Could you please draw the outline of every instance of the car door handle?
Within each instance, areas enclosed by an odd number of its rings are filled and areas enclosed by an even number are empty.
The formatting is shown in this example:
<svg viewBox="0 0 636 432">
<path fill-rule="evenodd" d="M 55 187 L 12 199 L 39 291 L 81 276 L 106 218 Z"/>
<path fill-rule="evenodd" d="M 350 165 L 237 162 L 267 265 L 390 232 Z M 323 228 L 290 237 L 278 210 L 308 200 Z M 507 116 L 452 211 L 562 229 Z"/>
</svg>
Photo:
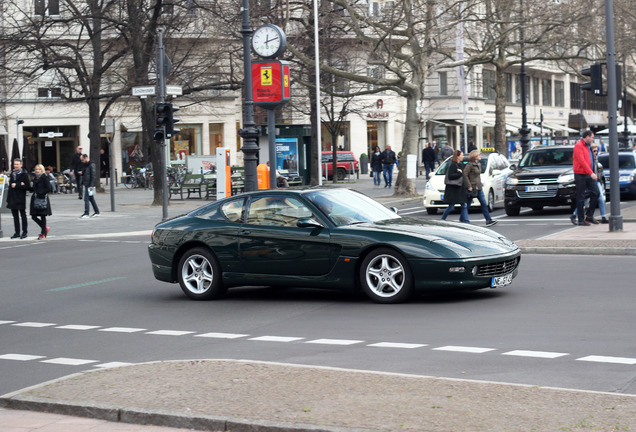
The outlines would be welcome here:
<svg viewBox="0 0 636 432">
<path fill-rule="evenodd" d="M 244 229 L 243 230 L 239 230 L 238 234 L 241 235 L 248 235 L 252 232 L 250 230 Z"/>
</svg>

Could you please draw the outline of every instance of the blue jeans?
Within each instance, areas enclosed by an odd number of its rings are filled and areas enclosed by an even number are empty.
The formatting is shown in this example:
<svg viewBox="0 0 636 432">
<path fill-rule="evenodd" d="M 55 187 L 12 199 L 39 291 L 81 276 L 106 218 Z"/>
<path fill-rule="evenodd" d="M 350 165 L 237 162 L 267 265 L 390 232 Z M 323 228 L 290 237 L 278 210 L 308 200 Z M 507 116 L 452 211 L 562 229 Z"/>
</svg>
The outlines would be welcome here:
<svg viewBox="0 0 636 432">
<path fill-rule="evenodd" d="M 575 174 L 576 193 L 577 201 L 577 214 L 579 222 L 583 222 L 586 216 L 592 218 L 599 199 L 599 191 L 598 182 L 589 175 L 581 174 Z M 586 215 L 584 212 L 586 197 L 586 192 L 589 192 L 590 203 Z"/>
<path fill-rule="evenodd" d="M 89 188 L 88 186 L 84 186 L 84 203 L 85 205 L 84 214 L 89 214 L 90 209 L 89 202 L 92 207 L 95 213 L 99 214 L 100 213 L 94 197 L 95 196 L 89 196 Z"/>
<path fill-rule="evenodd" d="M 461 203 L 460 213 L 460 217 L 459 221 L 462 222 L 470 223 L 470 222 L 468 214 L 468 206 L 466 202 L 462 202 L 464 203 Z M 446 220 L 446 219 L 450 213 L 454 210 L 455 203 L 451 203 L 446 209 L 443 214 L 441 218 L 442 220 Z"/>
<path fill-rule="evenodd" d="M 491 220 L 492 219 L 488 209 L 488 207 L 483 190 L 479 190 L 477 198 L 480 203 L 482 214 L 483 214 L 486 221 L 487 222 Z M 469 206 L 472 202 L 472 198 L 468 198 L 468 204 Z"/>
<path fill-rule="evenodd" d="M 380 185 L 381 183 L 381 178 L 380 176 L 382 172 L 383 171 L 375 170 L 373 172 L 373 177 L 374 185 Z"/>
<path fill-rule="evenodd" d="M 597 181 L 597 183 L 599 191 L 598 204 L 600 215 L 601 217 L 605 218 L 606 216 L 606 207 L 605 192 L 601 183 Z M 578 213 L 576 207 L 572 215 L 576 218 Z M 586 205 L 589 205 L 589 199 L 590 198 L 586 199 Z"/>
<path fill-rule="evenodd" d="M 392 184 L 393 164 L 383 164 L 383 172 L 386 185 L 390 187 Z"/>
<path fill-rule="evenodd" d="M 435 169 L 435 162 L 433 161 L 425 161 L 426 177 L 427 181 L 430 177 L 429 178 L 429 173 L 434 171 Z"/>
</svg>

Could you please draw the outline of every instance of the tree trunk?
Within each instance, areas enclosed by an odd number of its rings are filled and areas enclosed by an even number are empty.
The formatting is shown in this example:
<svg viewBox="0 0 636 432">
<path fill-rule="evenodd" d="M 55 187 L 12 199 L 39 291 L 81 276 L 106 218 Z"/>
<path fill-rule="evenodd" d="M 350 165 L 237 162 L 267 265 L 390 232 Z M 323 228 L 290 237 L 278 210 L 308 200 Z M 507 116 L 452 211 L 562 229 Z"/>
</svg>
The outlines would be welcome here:
<svg viewBox="0 0 636 432">
<path fill-rule="evenodd" d="M 410 92 L 407 98 L 407 103 L 405 127 L 402 150 L 402 154 L 399 161 L 399 170 L 395 188 L 394 195 L 405 196 L 413 196 L 417 194 L 415 182 L 411 179 L 407 178 L 407 155 L 412 154 L 417 154 L 417 145 L 419 137 L 419 116 L 416 109 L 419 96 L 419 92 Z"/>
<path fill-rule="evenodd" d="M 89 131 L 88 135 L 89 139 L 89 150 L 88 154 L 91 162 L 95 163 L 96 169 L 96 184 L 100 192 L 104 191 L 100 184 L 100 166 L 99 162 L 100 158 L 100 136 L 101 128 L 100 105 L 99 98 L 91 98 L 87 101 L 89 108 Z"/>
<path fill-rule="evenodd" d="M 504 155 L 508 155 L 508 148 L 506 136 L 506 117 L 505 113 L 506 105 L 506 86 L 504 69 L 497 67 L 496 71 L 495 94 L 496 92 L 495 103 L 495 148 L 497 152 Z"/>
</svg>

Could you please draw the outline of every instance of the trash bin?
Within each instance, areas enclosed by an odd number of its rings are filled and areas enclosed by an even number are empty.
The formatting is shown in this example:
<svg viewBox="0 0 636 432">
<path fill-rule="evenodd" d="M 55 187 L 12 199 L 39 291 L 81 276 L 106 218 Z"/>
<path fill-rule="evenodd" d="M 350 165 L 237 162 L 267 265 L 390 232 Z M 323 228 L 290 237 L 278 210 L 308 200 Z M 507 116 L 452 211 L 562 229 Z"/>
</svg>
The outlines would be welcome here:
<svg viewBox="0 0 636 432">
<path fill-rule="evenodd" d="M 369 163 L 369 159 L 367 155 L 363 153 L 360 157 L 360 168 L 361 174 L 368 174 Z"/>
</svg>

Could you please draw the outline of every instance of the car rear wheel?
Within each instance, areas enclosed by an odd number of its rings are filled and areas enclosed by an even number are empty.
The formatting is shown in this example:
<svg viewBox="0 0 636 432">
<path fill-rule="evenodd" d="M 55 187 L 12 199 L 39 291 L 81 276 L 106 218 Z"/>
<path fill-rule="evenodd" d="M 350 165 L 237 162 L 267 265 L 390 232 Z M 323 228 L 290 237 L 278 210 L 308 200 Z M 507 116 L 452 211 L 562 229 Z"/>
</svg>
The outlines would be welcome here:
<svg viewBox="0 0 636 432">
<path fill-rule="evenodd" d="M 336 175 L 336 177 L 338 181 L 342 181 L 344 180 L 346 176 L 346 172 L 345 169 L 341 168 L 337 168 Z"/>
<path fill-rule="evenodd" d="M 360 279 L 362 288 L 365 294 L 373 301 L 377 303 L 399 303 L 407 300 L 412 296 L 413 288 L 413 281 L 410 269 L 406 260 L 401 254 L 394 250 L 387 248 L 378 248 L 365 257 L 361 265 L 360 272 Z"/>
<path fill-rule="evenodd" d="M 192 299 L 199 300 L 207 300 L 216 299 L 222 296 L 226 290 L 221 281 L 221 271 L 220 266 L 211 252 L 203 248 L 193 248 L 186 252 L 179 261 L 178 269 L 178 279 L 181 287 L 185 294 Z"/>
<path fill-rule="evenodd" d="M 487 205 L 489 212 L 493 212 L 495 209 L 495 199 L 494 192 L 491 188 L 488 193 Z"/>
<path fill-rule="evenodd" d="M 505 212 L 507 216 L 518 216 L 520 213 L 520 207 L 510 207 L 506 206 L 505 208 Z"/>
<path fill-rule="evenodd" d="M 429 215 L 436 215 L 438 212 L 438 208 L 433 207 L 430 207 L 426 208 L 426 210 Z"/>
</svg>

